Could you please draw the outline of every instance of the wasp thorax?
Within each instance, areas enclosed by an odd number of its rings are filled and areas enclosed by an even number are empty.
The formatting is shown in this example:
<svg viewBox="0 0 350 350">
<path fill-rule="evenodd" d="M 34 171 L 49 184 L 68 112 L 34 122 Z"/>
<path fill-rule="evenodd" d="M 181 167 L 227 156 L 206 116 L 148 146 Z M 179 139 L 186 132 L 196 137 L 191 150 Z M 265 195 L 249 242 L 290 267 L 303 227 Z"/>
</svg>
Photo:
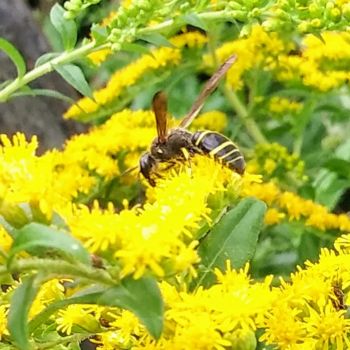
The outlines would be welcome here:
<svg viewBox="0 0 350 350">
<path fill-rule="evenodd" d="M 151 154 L 157 159 L 161 161 L 165 161 L 180 157 L 183 157 L 183 153 L 182 149 L 185 148 L 191 152 L 193 147 L 191 140 L 192 134 L 186 130 L 178 129 L 173 129 L 167 137 L 164 142 L 160 142 L 158 138 L 154 139 L 154 140 L 151 146 Z"/>
</svg>

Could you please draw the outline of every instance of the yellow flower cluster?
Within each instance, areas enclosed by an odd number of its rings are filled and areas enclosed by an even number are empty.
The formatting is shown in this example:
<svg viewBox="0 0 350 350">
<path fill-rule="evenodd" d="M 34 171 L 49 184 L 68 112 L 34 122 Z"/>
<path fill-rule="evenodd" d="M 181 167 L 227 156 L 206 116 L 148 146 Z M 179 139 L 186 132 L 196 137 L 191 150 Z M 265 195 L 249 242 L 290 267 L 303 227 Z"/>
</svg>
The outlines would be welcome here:
<svg viewBox="0 0 350 350">
<path fill-rule="evenodd" d="M 264 183 L 254 183 L 243 187 L 242 192 L 243 196 L 254 196 L 266 202 L 269 207 L 275 207 L 275 210 L 269 213 L 269 219 L 268 223 L 273 224 L 277 223 L 287 216 L 289 220 L 305 220 L 305 224 L 316 228 L 320 230 L 338 230 L 344 232 L 350 231 L 350 217 L 346 214 L 339 214 L 330 213 L 327 208 L 310 200 L 305 199 L 292 192 L 287 191 L 283 191 L 276 185 L 272 182 L 268 182 Z"/>
<path fill-rule="evenodd" d="M 289 99 L 277 96 L 275 96 L 270 99 L 268 107 L 270 112 L 277 114 L 281 114 L 288 113 L 296 114 L 302 109 L 303 105 L 304 104 Z"/>
<path fill-rule="evenodd" d="M 249 349 L 248 344 L 253 345 L 255 341 L 256 324 L 258 316 L 265 313 L 274 299 L 274 294 L 270 289 L 271 278 L 266 278 L 265 282 L 257 283 L 252 281 L 248 274 L 248 265 L 243 269 L 236 271 L 231 268 L 228 262 L 225 274 L 216 269 L 217 284 L 207 289 L 198 288 L 195 292 L 189 292 L 185 286 L 175 287 L 165 282 L 161 284 L 162 293 L 166 303 L 165 320 L 165 327 L 163 335 L 159 341 L 155 341 L 145 334 L 144 328 L 138 323 L 136 318 L 128 312 L 116 315 L 116 319 L 110 325 L 112 329 L 108 332 L 100 335 L 97 342 L 100 350 L 122 348 L 126 346 L 149 349 L 218 349 L 223 350 L 228 348 L 237 349 Z"/>
<path fill-rule="evenodd" d="M 294 43 L 284 41 L 282 36 L 275 32 L 266 32 L 262 26 L 257 25 L 252 28 L 249 36 L 225 43 L 214 52 L 217 58 L 221 63 L 230 55 L 237 54 L 237 60 L 227 74 L 227 83 L 237 90 L 244 86 L 244 73 L 253 68 L 258 68 L 271 71 L 280 81 L 299 81 L 303 84 L 321 91 L 326 91 L 340 86 L 348 81 L 350 76 L 347 66 L 350 56 L 350 34 L 346 32 L 322 32 L 322 40 L 313 35 L 304 36 L 299 49 Z M 297 113 L 302 108 L 301 104 L 283 98 L 273 97 L 270 102 L 270 110 L 276 113 L 282 113 L 286 111 Z M 213 58 L 208 53 L 203 60 L 206 65 L 213 66 Z M 294 53 L 299 50 L 298 54 Z"/>
<path fill-rule="evenodd" d="M 313 35 L 309 35 L 304 38 L 302 42 L 300 55 L 280 55 L 278 58 L 278 77 L 282 80 L 301 80 L 304 85 L 312 87 L 321 91 L 326 91 L 340 86 L 348 81 L 350 77 L 348 66 L 348 62 L 350 58 L 350 33 L 346 32 L 324 32 L 322 35 L 322 40 Z"/>
<path fill-rule="evenodd" d="M 266 178 L 276 178 L 283 179 L 287 174 L 294 175 L 296 179 L 305 180 L 304 169 L 304 163 L 296 154 L 290 154 L 285 147 L 277 143 L 273 143 L 269 144 L 258 144 L 255 148 L 254 153 L 254 157 L 248 164 L 247 168 L 249 172 L 262 174 Z"/>
<path fill-rule="evenodd" d="M 215 54 L 219 62 L 224 62 L 230 55 L 235 54 L 237 55 L 237 60 L 231 69 L 227 72 L 227 83 L 236 90 L 241 89 L 244 85 L 243 80 L 243 76 L 245 72 L 254 67 L 262 67 L 265 69 L 272 69 L 275 65 L 276 56 L 284 52 L 289 48 L 291 48 L 291 44 L 286 44 L 279 37 L 277 33 L 269 33 L 264 30 L 262 26 L 257 25 L 252 28 L 250 35 L 246 38 L 239 39 L 224 44 L 216 50 Z M 213 66 L 213 60 L 211 55 L 206 55 L 203 59 L 205 64 L 209 66 Z"/>
<path fill-rule="evenodd" d="M 59 152 L 54 150 L 46 153 L 42 156 L 36 156 L 35 154 L 38 144 L 35 136 L 28 143 L 23 134 L 17 133 L 11 140 L 5 135 L 0 136 L 2 144 L 0 148 L 0 197 L 2 201 L 1 210 L 3 215 L 14 205 L 22 203 L 30 203 L 31 206 L 40 210 L 45 215 L 50 216 L 54 207 L 58 208 L 71 200 L 79 191 L 84 192 L 90 188 L 92 180 L 80 167 L 72 165 L 69 172 L 64 172 L 60 171 L 62 156 Z"/>
<path fill-rule="evenodd" d="M 67 110 L 64 116 L 66 118 L 75 118 L 79 119 L 84 118 L 83 114 L 95 113 L 100 107 L 105 107 L 112 103 L 120 97 L 125 89 L 133 85 L 146 75 L 146 73 L 152 72 L 160 70 L 169 65 L 176 65 L 180 63 L 182 56 L 181 49 L 185 47 L 201 47 L 206 43 L 207 38 L 198 32 L 189 32 L 174 37 L 169 41 L 176 47 L 172 48 L 168 47 L 163 47 L 152 50 L 150 54 L 144 55 L 135 61 L 122 68 L 113 74 L 105 87 L 95 91 L 93 95 L 93 99 L 86 97 L 81 99 Z"/>
<path fill-rule="evenodd" d="M 279 349 L 326 349 L 335 348 L 340 350 L 349 348 L 350 321 L 346 315 L 348 297 L 344 290 L 348 288 L 350 273 L 349 265 L 350 259 L 349 250 L 350 234 L 340 237 L 335 243 L 335 250 L 322 249 L 318 263 L 305 262 L 305 269 L 299 268 L 298 273 L 292 274 L 289 282 L 282 280 L 281 285 L 274 301 L 271 305 L 271 309 L 264 316 L 260 325 L 266 330 L 260 339 L 269 344 L 277 345 Z"/>
<path fill-rule="evenodd" d="M 303 270 L 300 266 L 297 272 L 292 274 L 288 280 L 281 279 L 279 287 L 271 287 L 272 276 L 267 277 L 262 281 L 256 282 L 249 275 L 247 264 L 244 269 L 234 270 L 227 261 L 226 271 L 215 270 L 217 282 L 206 290 L 200 287 L 190 292 L 184 284 L 173 285 L 162 281 L 160 285 L 165 303 L 165 323 L 162 337 L 157 341 L 151 338 L 145 328 L 130 311 L 82 305 L 73 305 L 59 312 L 59 316 L 56 321 L 63 332 L 70 334 L 73 326 L 77 325 L 89 330 L 96 329 L 96 323 L 104 319 L 105 331 L 97 334 L 93 342 L 98 344 L 98 350 L 106 350 L 118 348 L 161 349 L 187 350 L 194 349 L 255 349 L 257 342 L 255 332 L 260 329 L 261 335 L 259 341 L 282 350 L 307 349 L 333 349 L 344 350 L 349 348 L 350 322 L 346 315 L 348 296 L 346 292 L 350 275 L 350 234 L 340 237 L 335 243 L 335 250 L 322 249 L 318 263 L 306 262 Z"/>
<path fill-rule="evenodd" d="M 158 276 L 190 269 L 192 274 L 196 274 L 192 265 L 198 262 L 198 257 L 195 249 L 197 244 L 194 234 L 205 221 L 210 221 L 211 210 L 208 205 L 208 197 L 219 193 L 226 192 L 228 183 L 233 190 L 238 187 L 239 176 L 224 168 L 211 158 L 198 156 L 191 163 L 191 171 L 185 166 L 174 167 L 167 176 L 158 180 L 157 187 L 148 189 L 148 201 L 142 208 L 137 206 L 130 209 L 124 209 L 117 214 L 112 205 L 103 211 L 97 204 L 91 209 L 84 205 L 74 206 L 61 215 L 65 218 L 73 235 L 81 241 L 92 253 L 105 254 L 113 254 L 122 266 L 121 276 L 133 274 L 135 278 L 139 278 L 147 271 L 151 271 Z"/>
<path fill-rule="evenodd" d="M 227 124 L 227 117 L 225 113 L 218 111 L 211 111 L 204 113 L 197 117 L 192 123 L 190 127 L 190 129 L 195 130 L 204 129 L 221 132 L 226 128 Z"/>
</svg>

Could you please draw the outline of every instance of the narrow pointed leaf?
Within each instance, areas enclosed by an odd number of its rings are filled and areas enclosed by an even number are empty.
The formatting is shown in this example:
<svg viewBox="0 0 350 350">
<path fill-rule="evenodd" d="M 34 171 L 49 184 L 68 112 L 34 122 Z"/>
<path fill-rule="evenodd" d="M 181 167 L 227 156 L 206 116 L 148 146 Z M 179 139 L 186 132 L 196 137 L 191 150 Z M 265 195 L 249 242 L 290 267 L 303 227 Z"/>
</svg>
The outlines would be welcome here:
<svg viewBox="0 0 350 350">
<path fill-rule="evenodd" d="M 59 54 L 60 53 L 53 52 L 49 52 L 44 54 L 39 57 L 38 58 L 35 63 L 35 68 L 45 63 L 58 56 Z"/>
<path fill-rule="evenodd" d="M 31 89 L 27 91 L 21 91 L 14 93 L 11 97 L 32 96 L 43 96 L 50 97 L 62 100 L 70 104 L 74 104 L 75 102 L 73 99 L 55 90 L 45 89 Z"/>
<path fill-rule="evenodd" d="M 219 268 L 224 271 L 226 259 L 230 259 L 232 268 L 240 268 L 253 257 L 266 210 L 266 206 L 264 202 L 253 198 L 247 198 L 240 202 L 237 206 L 224 215 L 220 221 L 215 225 L 208 235 L 204 238 L 199 247 L 198 252 L 201 258 L 202 263 L 205 267 L 205 271 L 200 276 L 197 285 L 210 285 L 214 280 L 213 272 L 214 268 Z"/>
<path fill-rule="evenodd" d="M 136 280 L 131 278 L 127 278 L 122 281 L 121 285 L 109 289 L 98 299 L 98 304 L 104 305 L 121 307 L 127 309 L 135 314 L 142 322 L 146 327 L 152 336 L 157 339 L 160 337 L 163 327 L 163 316 L 164 308 L 161 293 L 155 280 L 151 278 L 143 278 Z"/>
<path fill-rule="evenodd" d="M 105 306 L 111 306 L 118 307 L 129 310 L 136 315 L 145 326 L 151 335 L 157 339 L 160 337 L 163 327 L 163 319 L 164 307 L 162 297 L 156 281 L 151 278 L 143 278 L 136 280 L 130 278 L 126 278 L 118 285 L 111 287 L 101 292 L 99 288 L 92 288 L 93 292 L 88 294 L 81 294 L 68 299 L 62 300 L 51 304 L 43 311 L 34 318 L 30 323 L 30 330 L 32 331 L 59 309 L 71 304 L 95 304 Z"/>
<path fill-rule="evenodd" d="M 28 315 L 33 301 L 37 293 L 40 286 L 39 279 L 35 276 L 31 276 L 22 282 L 22 284 L 15 290 L 13 295 L 11 301 L 8 318 L 8 327 L 11 337 L 16 344 L 18 349 L 23 350 L 27 350 L 31 349 L 28 338 Z"/>
<path fill-rule="evenodd" d="M 146 47 L 142 45 L 133 43 L 124 43 L 121 48 L 126 51 L 139 53 L 144 54 L 152 54 L 150 50 Z"/>
<path fill-rule="evenodd" d="M 14 45 L 5 39 L 4 38 L 0 38 L 0 50 L 4 51 L 7 55 L 12 61 L 15 65 L 17 70 L 17 74 L 20 79 L 25 73 L 26 71 L 26 65 L 23 57 L 21 54 Z"/>
<path fill-rule="evenodd" d="M 71 64 L 65 64 L 67 65 L 59 66 L 55 67 L 55 69 L 62 77 L 64 79 L 78 91 L 83 95 L 88 97 L 93 98 L 92 93 L 92 91 L 82 71 L 78 66 Z"/>
<path fill-rule="evenodd" d="M 62 6 L 56 3 L 52 8 L 50 14 L 50 19 L 53 25 L 61 37 L 64 49 L 67 50 L 74 48 L 77 38 L 77 28 L 76 24 L 73 20 L 67 19 L 64 16 L 65 11 Z"/>
<path fill-rule="evenodd" d="M 150 33 L 152 34 L 148 34 L 140 35 L 138 38 L 145 41 L 155 45 L 156 46 L 160 46 L 169 47 L 173 48 L 175 46 L 168 41 L 166 37 L 158 33 Z"/>
<path fill-rule="evenodd" d="M 13 244 L 9 253 L 9 262 L 14 256 L 14 255 L 21 251 L 30 250 L 31 254 L 35 255 L 38 254 L 42 255 L 43 251 L 43 248 L 52 249 L 56 250 L 62 254 L 67 256 L 67 255 L 84 264 L 90 264 L 90 255 L 78 240 L 77 240 L 64 231 L 60 231 L 42 224 L 36 223 L 30 223 L 17 230 Z"/>
<path fill-rule="evenodd" d="M 189 13 L 187 14 L 186 14 L 181 17 L 185 23 L 201 29 L 205 31 L 209 30 L 205 22 L 199 17 L 194 13 Z"/>
</svg>

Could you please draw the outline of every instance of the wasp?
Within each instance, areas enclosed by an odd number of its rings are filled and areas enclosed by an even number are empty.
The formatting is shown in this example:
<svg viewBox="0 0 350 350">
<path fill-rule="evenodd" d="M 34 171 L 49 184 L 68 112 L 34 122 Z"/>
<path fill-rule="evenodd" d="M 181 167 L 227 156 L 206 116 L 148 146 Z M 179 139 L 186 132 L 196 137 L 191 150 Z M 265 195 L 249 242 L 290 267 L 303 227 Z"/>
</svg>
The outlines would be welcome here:
<svg viewBox="0 0 350 350">
<path fill-rule="evenodd" d="M 243 155 L 235 144 L 227 137 L 217 132 L 206 130 L 192 133 L 186 130 L 191 123 L 201 110 L 207 97 L 215 90 L 223 76 L 236 60 L 236 56 L 232 55 L 225 61 L 207 82 L 188 113 L 182 120 L 178 126 L 170 130 L 167 127 L 167 102 L 166 95 L 161 91 L 156 93 L 153 98 L 152 105 L 156 120 L 157 136 L 153 141 L 149 151 L 142 155 L 139 163 L 140 171 L 150 184 L 151 186 L 155 186 L 155 181 L 152 177 L 152 174 L 156 174 L 156 170 L 159 163 L 166 162 L 171 162 L 178 159 L 186 159 L 195 154 L 203 154 L 211 156 L 220 161 L 224 165 L 236 172 L 242 175 L 245 169 L 245 163 Z"/>
</svg>

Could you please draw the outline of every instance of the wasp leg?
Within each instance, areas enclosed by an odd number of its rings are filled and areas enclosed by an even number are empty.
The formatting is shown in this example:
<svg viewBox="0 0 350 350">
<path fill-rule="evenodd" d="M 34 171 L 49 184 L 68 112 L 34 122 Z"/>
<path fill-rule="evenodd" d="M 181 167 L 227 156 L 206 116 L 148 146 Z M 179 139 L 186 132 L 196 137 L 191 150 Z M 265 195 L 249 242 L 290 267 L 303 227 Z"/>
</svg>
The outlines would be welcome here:
<svg viewBox="0 0 350 350">
<path fill-rule="evenodd" d="M 185 159 L 188 163 L 189 174 L 192 178 L 192 170 L 191 161 L 191 157 L 194 153 L 192 149 L 188 149 L 183 147 L 182 149 L 181 147 L 181 151 Z"/>
</svg>

